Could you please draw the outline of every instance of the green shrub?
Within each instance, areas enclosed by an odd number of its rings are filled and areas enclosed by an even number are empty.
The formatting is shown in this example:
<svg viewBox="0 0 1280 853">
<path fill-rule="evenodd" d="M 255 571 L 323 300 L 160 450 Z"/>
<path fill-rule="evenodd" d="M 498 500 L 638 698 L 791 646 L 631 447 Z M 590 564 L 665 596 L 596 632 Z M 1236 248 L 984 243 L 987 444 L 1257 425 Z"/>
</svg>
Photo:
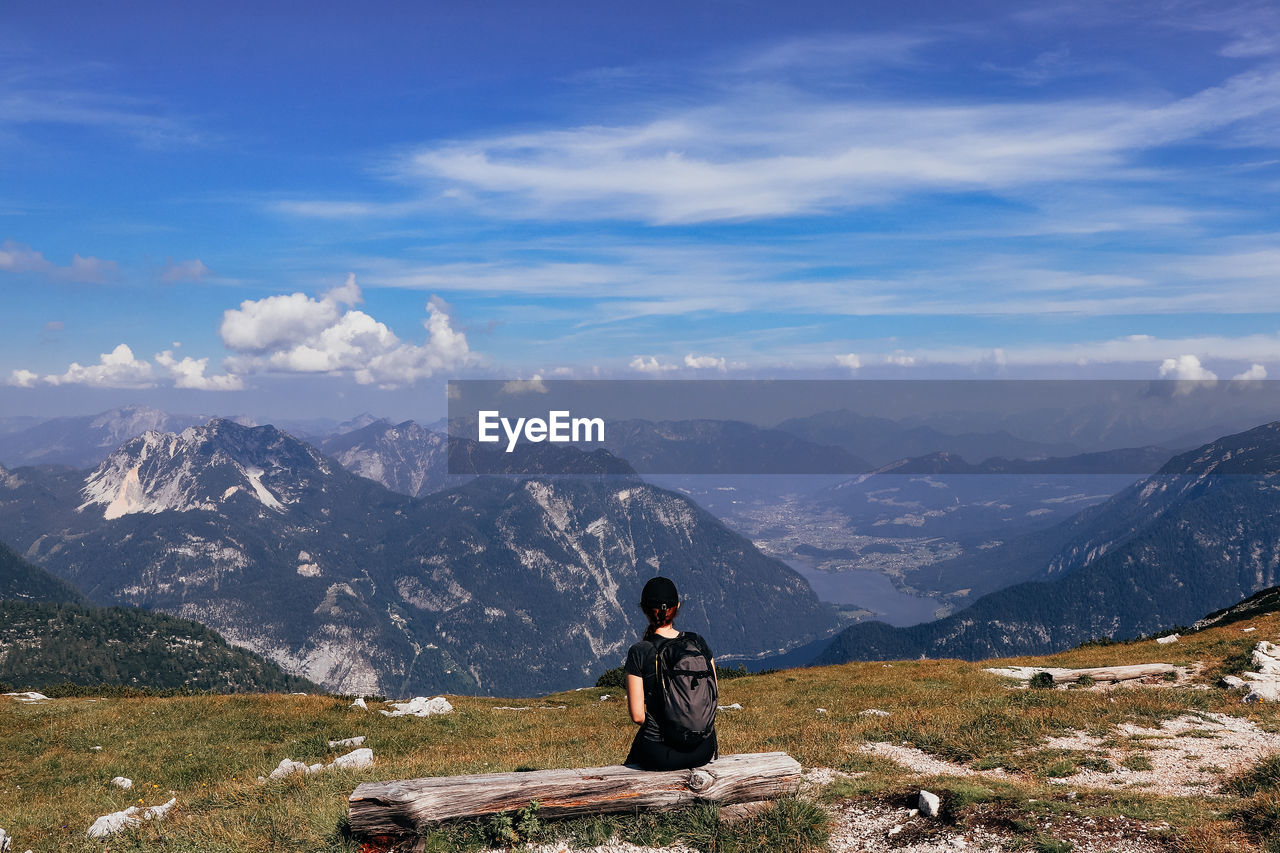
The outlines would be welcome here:
<svg viewBox="0 0 1280 853">
<path fill-rule="evenodd" d="M 1039 689 L 1054 689 L 1055 683 L 1053 676 L 1047 672 L 1042 671 L 1034 674 L 1029 681 L 1029 687 Z"/>
</svg>

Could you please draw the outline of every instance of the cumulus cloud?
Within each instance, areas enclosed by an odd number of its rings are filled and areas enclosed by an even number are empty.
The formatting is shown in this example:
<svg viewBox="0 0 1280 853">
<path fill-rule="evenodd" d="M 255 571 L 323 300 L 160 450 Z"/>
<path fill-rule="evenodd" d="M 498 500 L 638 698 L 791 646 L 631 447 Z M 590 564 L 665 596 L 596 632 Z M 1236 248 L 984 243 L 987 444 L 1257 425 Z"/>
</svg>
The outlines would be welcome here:
<svg viewBox="0 0 1280 853">
<path fill-rule="evenodd" d="M 655 356 L 636 356 L 630 361 L 629 366 L 632 370 L 643 373 L 652 374 L 660 374 L 669 371 L 678 369 L 678 365 L 660 362 Z"/>
<path fill-rule="evenodd" d="M 173 382 L 174 388 L 217 391 L 226 391 L 241 390 L 244 386 L 241 377 L 229 374 L 213 376 L 206 376 L 209 358 L 196 359 L 188 356 L 178 361 L 169 349 L 155 355 L 156 364 L 166 369 Z"/>
<path fill-rule="evenodd" d="M 724 372 L 726 369 L 726 361 L 724 357 L 718 357 L 706 355 L 702 356 L 696 356 L 691 353 L 684 356 L 684 363 L 686 367 L 693 369 L 712 369 Z"/>
<path fill-rule="evenodd" d="M 513 380 L 504 383 L 501 389 L 502 393 L 515 395 L 519 394 L 536 393 L 545 394 L 549 392 L 542 378 L 539 374 L 535 374 L 530 380 Z"/>
<path fill-rule="evenodd" d="M 175 261 L 170 257 L 160 272 L 161 281 L 168 284 L 199 281 L 211 272 L 210 268 L 198 258 L 182 261 Z"/>
<path fill-rule="evenodd" d="M 1233 381 L 1252 381 L 1263 380 L 1267 378 L 1267 373 L 1266 369 L 1262 364 L 1254 363 L 1246 370 L 1232 377 Z"/>
<path fill-rule="evenodd" d="M 427 341 L 420 345 L 404 342 L 384 324 L 363 311 L 352 308 L 363 300 L 353 274 L 348 276 L 345 284 L 313 299 L 300 292 L 244 301 L 239 308 L 226 311 L 220 329 L 224 344 L 238 354 L 227 361 L 232 373 L 262 372 L 350 374 L 358 383 L 391 386 L 410 383 L 470 361 L 472 356 L 464 333 L 455 329 L 443 301 L 433 298 L 427 304 L 423 325 L 427 332 Z"/>
<path fill-rule="evenodd" d="M 834 357 L 837 364 L 851 371 L 857 371 L 862 365 L 862 361 L 858 354 L 854 353 L 838 354 Z"/>
<path fill-rule="evenodd" d="M 1173 358 L 1167 358 L 1163 360 L 1159 369 L 1159 377 L 1163 379 L 1186 380 L 1205 380 L 1210 381 L 1218 379 L 1216 374 L 1204 367 L 1197 356 L 1190 354 L 1186 354 Z"/>
<path fill-rule="evenodd" d="M 11 372 L 9 384 L 14 386 L 28 388 L 34 387 L 40 378 L 38 374 L 25 369 L 16 369 Z"/>
<path fill-rule="evenodd" d="M 99 363 L 86 366 L 73 362 L 65 373 L 46 375 L 42 381 L 51 385 L 84 385 L 96 387 L 135 388 L 151 387 L 155 384 L 153 367 L 148 361 L 136 359 L 130 347 L 122 342 L 110 352 L 101 354 Z"/>
<path fill-rule="evenodd" d="M 86 257 L 74 253 L 70 265 L 60 266 L 50 261 L 41 253 L 24 244 L 7 239 L 0 247 L 0 271 L 15 273 L 36 273 L 55 280 L 90 283 L 102 283 L 114 277 L 119 269 L 115 262 L 91 256 Z"/>
</svg>

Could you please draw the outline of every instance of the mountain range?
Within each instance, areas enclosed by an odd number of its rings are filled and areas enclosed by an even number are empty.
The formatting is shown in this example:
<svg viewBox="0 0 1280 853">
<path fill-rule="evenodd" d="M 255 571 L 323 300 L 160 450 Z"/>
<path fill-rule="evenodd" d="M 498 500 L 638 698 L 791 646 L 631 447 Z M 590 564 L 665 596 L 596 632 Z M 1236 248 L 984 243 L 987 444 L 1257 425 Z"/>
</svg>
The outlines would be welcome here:
<svg viewBox="0 0 1280 853">
<path fill-rule="evenodd" d="M 1005 566 L 1043 578 L 992 592 L 945 619 L 904 629 L 868 622 L 846 628 L 818 657 L 816 663 L 926 656 L 974 659 L 1055 651 L 1094 638 L 1125 638 L 1192 623 L 1207 611 L 1233 604 L 1280 579 L 1280 421 L 1217 440 L 1174 458 L 1153 475 L 1138 482 L 1109 499 L 1030 539 L 993 549 L 983 556 L 990 573 Z"/>
<path fill-rule="evenodd" d="M 328 456 L 272 426 L 248 427 L 219 419 L 176 433 L 149 432 L 123 444 L 90 473 L 38 466 L 9 472 L 0 487 L 0 537 L 101 604 L 129 604 L 200 620 L 236 644 L 255 650 L 294 673 L 340 691 L 398 695 L 432 691 L 515 694 L 578 686 L 621 657 L 642 626 L 635 604 L 643 581 L 658 571 L 673 578 L 687 597 L 682 623 L 710 637 L 720 658 L 759 656 L 813 640 L 834 627 L 834 615 L 787 565 L 765 556 L 687 498 L 623 475 L 572 478 L 480 478 L 416 500 L 349 472 Z"/>
</svg>

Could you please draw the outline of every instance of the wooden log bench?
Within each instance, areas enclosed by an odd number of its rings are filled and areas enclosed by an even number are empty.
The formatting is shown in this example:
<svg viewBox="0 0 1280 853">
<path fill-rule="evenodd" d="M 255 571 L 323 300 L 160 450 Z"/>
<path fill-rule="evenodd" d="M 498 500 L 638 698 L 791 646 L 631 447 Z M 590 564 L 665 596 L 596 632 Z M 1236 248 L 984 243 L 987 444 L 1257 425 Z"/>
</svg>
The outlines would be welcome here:
<svg viewBox="0 0 1280 853">
<path fill-rule="evenodd" d="M 1028 681 L 1037 674 L 1043 672 L 1048 673 L 1056 684 L 1067 684 L 1076 682 L 1082 677 L 1086 677 L 1094 682 L 1115 684 L 1152 678 L 1173 676 L 1180 677 L 1187 668 L 1165 663 L 1144 664 L 1070 669 L 1065 668 L 1016 666 L 1000 668 L 989 668 L 984 671 L 1004 677 Z"/>
<path fill-rule="evenodd" d="M 352 833 L 366 837 L 401 837 L 423 833 L 439 821 L 523 809 L 536 799 L 540 816 L 568 816 L 667 809 L 697 802 L 728 804 L 775 799 L 797 792 L 800 783 L 801 765 L 784 752 L 726 755 L 702 767 L 677 771 L 646 771 L 620 765 L 604 767 L 437 777 L 360 784 L 349 797 L 349 820 Z"/>
</svg>

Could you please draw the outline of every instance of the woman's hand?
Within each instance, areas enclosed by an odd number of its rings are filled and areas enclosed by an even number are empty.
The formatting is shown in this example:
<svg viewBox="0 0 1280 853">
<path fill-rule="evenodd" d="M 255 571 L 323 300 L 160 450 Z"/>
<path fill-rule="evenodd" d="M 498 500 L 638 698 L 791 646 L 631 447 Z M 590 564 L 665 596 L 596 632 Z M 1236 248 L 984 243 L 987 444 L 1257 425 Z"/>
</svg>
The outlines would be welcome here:
<svg viewBox="0 0 1280 853">
<path fill-rule="evenodd" d="M 645 706 L 643 684 L 643 679 L 639 676 L 628 674 L 626 678 L 628 708 L 631 718 L 636 725 L 643 725 L 645 718 Z"/>
</svg>

